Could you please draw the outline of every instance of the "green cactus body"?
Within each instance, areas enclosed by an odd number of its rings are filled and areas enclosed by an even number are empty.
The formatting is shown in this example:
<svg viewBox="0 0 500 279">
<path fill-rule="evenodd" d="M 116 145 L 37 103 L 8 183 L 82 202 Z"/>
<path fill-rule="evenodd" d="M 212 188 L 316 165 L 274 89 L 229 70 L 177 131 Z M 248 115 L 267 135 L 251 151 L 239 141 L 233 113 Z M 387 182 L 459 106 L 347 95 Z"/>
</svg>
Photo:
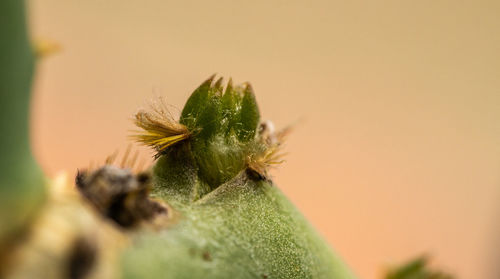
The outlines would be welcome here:
<svg viewBox="0 0 500 279">
<path fill-rule="evenodd" d="M 252 174 L 247 167 L 247 159 L 254 153 L 266 148 L 258 135 L 259 114 L 254 95 L 249 85 L 233 87 L 230 81 L 224 93 L 220 80 L 214 83 L 210 78 L 194 91 L 183 110 L 180 121 L 193 133 L 189 139 L 172 146 L 162 154 L 153 169 L 153 195 L 165 201 L 173 210 L 173 224 L 160 233 L 147 233 L 135 236 L 136 245 L 131 246 L 122 257 L 123 274 L 127 278 L 354 278 L 349 270 L 274 184 L 264 176 Z"/>
<path fill-rule="evenodd" d="M 24 14 L 24 0 L 1 0 L 0 8 L 0 172 L 0 278 L 165 278 L 169 279 L 196 278 L 314 278 L 345 279 L 356 278 L 269 178 L 268 169 L 281 161 L 280 145 L 287 130 L 275 134 L 264 124 L 259 125 L 260 117 L 254 94 L 249 84 L 233 87 L 230 80 L 225 89 L 221 80 L 209 79 L 196 89 L 185 105 L 178 123 L 161 107 L 138 113 L 134 122 L 145 132 L 134 137 L 139 141 L 154 148 L 158 159 L 151 171 L 135 174 L 128 168 L 113 166 L 111 160 L 98 169 L 79 172 L 74 185 L 67 183 L 63 175 L 48 184 L 31 153 L 29 141 L 29 110 L 31 81 L 34 63 L 34 55 L 27 35 Z M 453 277 L 441 272 L 428 270 L 425 258 L 420 258 L 386 274 L 386 279 L 447 279 Z"/>
<path fill-rule="evenodd" d="M 61 192 L 59 187 L 53 187 L 50 198 L 44 199 L 46 181 L 31 153 L 28 134 L 30 90 L 34 61 L 34 55 L 27 35 L 24 17 L 24 1 L 6 0 L 0 2 L 0 33 L 2 40 L 0 47 L 0 125 L 3 134 L 0 138 L 0 258 L 0 275 L 9 278 L 26 278 L 34 276 L 42 278 L 108 278 L 119 269 L 123 278 L 354 278 L 349 270 L 295 208 L 273 184 L 266 171 L 269 166 L 279 161 L 277 145 L 258 132 L 260 116 L 251 85 L 234 86 L 229 82 L 225 88 L 220 80 L 209 79 L 196 90 L 187 102 L 179 121 L 166 130 L 156 130 L 141 138 L 157 149 L 158 159 L 152 171 L 152 195 L 168 205 L 168 226 L 154 229 L 133 227 L 118 229 L 114 223 L 99 215 L 70 188 Z M 150 200 L 129 205 L 124 201 L 122 210 L 128 210 L 126 215 L 114 212 L 103 217 L 127 218 L 137 216 L 129 210 L 139 207 L 148 214 L 163 206 Z M 93 190 L 89 177 L 80 177 L 83 192 Z M 131 196 L 143 197 L 147 190 L 130 187 Z M 139 176 L 129 181 L 133 185 L 141 185 L 147 182 Z M 110 175 L 128 175 L 126 172 L 107 167 Z M 113 267 L 112 257 L 121 253 L 120 265 Z M 52 231 L 64 239 L 58 242 L 50 242 Z M 124 237 L 132 239 L 128 247 L 122 250 Z M 28 232 L 17 241 L 13 241 L 19 231 Z M 103 180 L 111 189 L 117 185 L 109 184 L 112 180 Z M 157 128 L 154 119 L 147 128 Z M 158 131 L 166 135 L 166 139 L 158 138 Z M 145 121 L 139 117 L 138 123 Z"/>
<path fill-rule="evenodd" d="M 12 0 L 1 0 L 0 5 L 0 123 L 1 131 L 0 146 L 0 260 L 2 256 L 2 242 L 11 242 L 23 229 L 23 225 L 34 217 L 35 211 L 42 201 L 44 196 L 43 191 L 45 182 L 41 171 L 32 156 L 29 141 L 29 111 L 31 80 L 33 72 L 34 56 L 28 38 L 25 26 L 24 11 L 24 1 Z"/>
</svg>

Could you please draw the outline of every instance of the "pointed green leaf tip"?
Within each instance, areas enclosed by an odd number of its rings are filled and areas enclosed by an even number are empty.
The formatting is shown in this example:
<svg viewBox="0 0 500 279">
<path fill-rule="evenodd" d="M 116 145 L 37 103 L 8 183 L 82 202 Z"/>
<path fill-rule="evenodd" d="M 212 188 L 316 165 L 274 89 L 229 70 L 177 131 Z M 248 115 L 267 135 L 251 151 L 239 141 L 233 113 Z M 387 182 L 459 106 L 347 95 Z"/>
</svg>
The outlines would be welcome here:
<svg viewBox="0 0 500 279">
<path fill-rule="evenodd" d="M 199 176 L 203 182 L 208 185 L 207 189 L 213 189 L 232 178 L 245 168 L 245 159 L 249 154 L 255 142 L 256 134 L 260 119 L 260 115 L 252 87 L 247 83 L 233 87 L 231 78 L 224 90 L 222 77 L 215 81 L 215 74 L 201 84 L 192 94 L 188 100 L 181 114 L 180 123 L 188 127 L 193 135 L 189 143 L 198 168 Z"/>
<path fill-rule="evenodd" d="M 198 131 L 198 138 L 209 139 L 217 134 L 223 134 L 227 136 L 234 133 L 238 137 L 239 141 L 246 142 L 254 139 L 260 118 L 258 107 L 252 87 L 247 82 L 239 86 L 233 87 L 231 78 L 223 92 L 223 78 L 220 78 L 214 83 L 215 75 L 213 75 L 199 86 L 192 94 L 188 100 L 182 112 L 180 123 L 185 125 L 192 131 Z"/>
<path fill-rule="evenodd" d="M 242 126 L 238 134 L 239 139 L 243 141 L 248 141 L 254 138 L 255 136 L 256 129 L 259 123 L 260 117 L 254 93 L 252 88 L 250 84 L 245 84 L 243 91 L 243 97 L 241 101 L 240 121 Z"/>
</svg>

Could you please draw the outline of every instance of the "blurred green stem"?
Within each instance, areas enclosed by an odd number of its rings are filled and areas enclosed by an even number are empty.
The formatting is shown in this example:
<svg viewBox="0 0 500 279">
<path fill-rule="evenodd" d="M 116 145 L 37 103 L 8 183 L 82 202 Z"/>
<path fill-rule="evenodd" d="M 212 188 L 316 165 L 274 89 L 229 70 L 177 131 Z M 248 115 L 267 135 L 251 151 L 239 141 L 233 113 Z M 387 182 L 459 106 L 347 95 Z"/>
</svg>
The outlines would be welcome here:
<svg viewBox="0 0 500 279">
<path fill-rule="evenodd" d="M 34 64 L 34 56 L 27 32 L 25 16 L 25 3 L 21 0 L 0 0 L 0 139 L 0 246 L 7 234 L 17 231 L 33 213 L 36 207 L 42 199 L 44 178 L 32 154 L 29 139 L 29 123 L 30 95 Z"/>
</svg>

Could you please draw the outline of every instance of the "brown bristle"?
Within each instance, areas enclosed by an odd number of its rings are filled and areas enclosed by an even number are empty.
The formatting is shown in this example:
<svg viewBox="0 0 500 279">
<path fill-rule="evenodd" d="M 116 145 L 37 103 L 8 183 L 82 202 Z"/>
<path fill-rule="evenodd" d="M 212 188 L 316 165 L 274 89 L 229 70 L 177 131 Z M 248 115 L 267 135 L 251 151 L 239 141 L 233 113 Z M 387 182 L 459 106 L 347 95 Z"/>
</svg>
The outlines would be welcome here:
<svg viewBox="0 0 500 279">
<path fill-rule="evenodd" d="M 256 173 L 263 178 L 269 178 L 269 170 L 284 162 L 283 157 L 287 154 L 282 151 L 283 147 L 284 141 L 291 130 L 291 127 L 287 127 L 279 132 L 274 132 L 274 125 L 269 120 L 261 124 L 259 128 L 259 141 L 263 148 L 259 148 L 252 154 L 247 157 L 247 163 L 248 169 Z"/>
<path fill-rule="evenodd" d="M 190 133 L 187 127 L 174 120 L 167 107 L 164 101 L 160 98 L 157 102 L 152 103 L 150 106 L 150 110 L 140 110 L 135 115 L 134 121 L 135 125 L 143 130 L 132 136 L 133 139 L 147 146 L 153 147 L 157 153 L 155 157 L 156 157 L 165 152 L 167 148 L 190 137 Z"/>
</svg>

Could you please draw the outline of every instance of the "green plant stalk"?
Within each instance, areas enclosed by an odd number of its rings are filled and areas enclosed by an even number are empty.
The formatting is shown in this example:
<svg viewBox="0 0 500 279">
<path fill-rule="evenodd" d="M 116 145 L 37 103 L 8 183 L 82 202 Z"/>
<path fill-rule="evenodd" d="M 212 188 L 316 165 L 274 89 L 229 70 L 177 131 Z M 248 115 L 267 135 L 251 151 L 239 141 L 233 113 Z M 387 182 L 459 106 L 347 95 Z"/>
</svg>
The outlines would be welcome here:
<svg viewBox="0 0 500 279">
<path fill-rule="evenodd" d="M 18 0 L 1 0 L 0 5 L 0 129 L 1 133 L 0 141 L 0 246 L 5 238 L 20 230 L 33 214 L 43 199 L 44 177 L 32 155 L 29 140 L 29 116 L 31 83 L 34 65 L 34 56 L 26 29 L 24 1 Z"/>
</svg>

